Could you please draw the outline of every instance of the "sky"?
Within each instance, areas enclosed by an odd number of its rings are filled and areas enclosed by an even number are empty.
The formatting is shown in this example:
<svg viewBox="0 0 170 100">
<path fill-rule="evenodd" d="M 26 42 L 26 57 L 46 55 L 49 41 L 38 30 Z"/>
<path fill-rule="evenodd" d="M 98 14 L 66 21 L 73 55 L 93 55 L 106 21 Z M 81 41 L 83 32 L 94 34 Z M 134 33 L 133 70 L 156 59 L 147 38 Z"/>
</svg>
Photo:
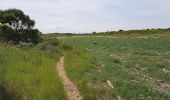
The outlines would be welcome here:
<svg viewBox="0 0 170 100">
<path fill-rule="evenodd" d="M 54 32 L 65 33 L 87 33 L 95 31 L 95 32 L 114 31 L 122 29 L 125 30 L 137 29 L 156 28 L 166 28 L 170 27 L 170 8 L 169 3 L 170 5 L 170 0 L 0 0 L 0 9 L 2 10 L 10 8 L 15 8 L 23 10 L 26 14 L 36 21 L 36 28 L 37 28 L 44 33 L 50 33 Z"/>
</svg>

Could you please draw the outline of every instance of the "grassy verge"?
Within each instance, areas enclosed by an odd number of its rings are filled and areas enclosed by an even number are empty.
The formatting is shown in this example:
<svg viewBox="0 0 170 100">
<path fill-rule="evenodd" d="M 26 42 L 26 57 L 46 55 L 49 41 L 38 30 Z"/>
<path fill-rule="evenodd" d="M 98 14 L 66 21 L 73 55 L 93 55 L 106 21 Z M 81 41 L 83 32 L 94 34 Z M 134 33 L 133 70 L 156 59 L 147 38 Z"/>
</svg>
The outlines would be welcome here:
<svg viewBox="0 0 170 100">
<path fill-rule="evenodd" d="M 71 51 L 66 51 L 65 54 L 65 69 L 67 73 L 67 74 L 71 80 L 73 80 L 78 87 L 80 91 L 82 97 L 87 100 L 95 100 L 97 96 L 97 91 L 89 87 L 87 83 L 92 81 L 91 78 L 91 77 L 95 76 L 96 72 L 95 74 L 96 69 L 94 65 L 95 63 L 95 59 L 93 59 L 93 57 L 86 52 L 82 50 L 78 49 L 75 49 Z"/>
<path fill-rule="evenodd" d="M 61 82 L 58 76 L 55 68 L 56 64 L 56 62 L 59 58 L 61 53 L 53 52 L 50 50 L 42 50 L 36 47 L 27 48 L 23 48 L 19 47 L 6 45 L 1 43 L 0 46 L 0 99 L 7 100 L 20 100 L 18 99 L 25 100 L 67 100 L 66 95 Z"/>
</svg>

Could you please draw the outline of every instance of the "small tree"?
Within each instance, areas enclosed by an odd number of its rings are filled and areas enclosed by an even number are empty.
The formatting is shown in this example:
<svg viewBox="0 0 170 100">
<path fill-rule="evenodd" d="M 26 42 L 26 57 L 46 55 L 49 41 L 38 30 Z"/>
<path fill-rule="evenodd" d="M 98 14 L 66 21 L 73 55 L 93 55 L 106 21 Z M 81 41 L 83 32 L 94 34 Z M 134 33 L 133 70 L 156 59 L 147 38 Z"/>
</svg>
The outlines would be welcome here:
<svg viewBox="0 0 170 100">
<path fill-rule="evenodd" d="M 3 24 L 7 25 L 16 30 L 27 29 L 32 29 L 34 27 L 35 23 L 35 21 L 30 19 L 31 18 L 27 15 L 25 15 L 23 11 L 16 9 L 10 9 L 6 10 L 3 11 L 2 9 L 0 12 L 0 23 Z"/>
<path fill-rule="evenodd" d="M 19 36 L 15 36 L 20 34 L 16 34 L 14 30 L 9 27 L 5 25 L 1 25 L 0 28 L 0 34 L 1 40 L 6 41 L 14 40 L 18 40 L 17 37 Z"/>
<path fill-rule="evenodd" d="M 93 33 L 92 31 L 92 34 L 96 34 L 95 30 Z"/>
<path fill-rule="evenodd" d="M 0 25 L 1 23 L 0 29 L 1 33 L 0 34 L 1 38 L 3 38 L 3 40 L 10 41 L 14 41 L 15 43 L 19 43 L 20 41 L 25 42 L 31 42 L 35 44 L 37 44 L 38 43 L 40 39 L 39 40 L 40 36 L 40 33 L 38 29 L 34 29 L 35 23 L 35 21 L 30 19 L 30 17 L 29 16 L 24 14 L 24 12 L 18 9 L 9 9 L 5 10 L 0 10 Z"/>
<path fill-rule="evenodd" d="M 23 42 L 30 42 L 34 44 L 37 44 L 40 40 L 41 42 L 40 34 L 41 34 L 38 29 L 32 29 L 30 30 L 25 30 L 23 31 L 23 35 L 21 35 L 21 38 Z"/>
</svg>

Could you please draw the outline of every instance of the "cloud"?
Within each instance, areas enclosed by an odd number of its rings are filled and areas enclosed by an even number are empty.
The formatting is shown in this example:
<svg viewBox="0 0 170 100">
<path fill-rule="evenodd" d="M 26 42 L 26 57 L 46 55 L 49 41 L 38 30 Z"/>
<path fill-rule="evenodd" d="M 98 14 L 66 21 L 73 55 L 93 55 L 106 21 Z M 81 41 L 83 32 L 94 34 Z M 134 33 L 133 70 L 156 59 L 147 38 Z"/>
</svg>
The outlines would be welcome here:
<svg viewBox="0 0 170 100">
<path fill-rule="evenodd" d="M 170 14 L 168 13 L 170 9 L 169 5 L 170 1 L 166 0 L 137 0 L 139 1 L 133 0 L 0 0 L 0 9 L 15 8 L 22 9 L 25 13 L 30 15 L 32 17 L 31 18 L 35 19 L 37 23 L 36 25 L 41 31 L 46 32 L 81 32 L 104 31 L 111 30 L 126 29 L 138 29 L 142 28 L 163 27 L 169 27 L 170 25 L 170 18 L 169 20 Z"/>
</svg>

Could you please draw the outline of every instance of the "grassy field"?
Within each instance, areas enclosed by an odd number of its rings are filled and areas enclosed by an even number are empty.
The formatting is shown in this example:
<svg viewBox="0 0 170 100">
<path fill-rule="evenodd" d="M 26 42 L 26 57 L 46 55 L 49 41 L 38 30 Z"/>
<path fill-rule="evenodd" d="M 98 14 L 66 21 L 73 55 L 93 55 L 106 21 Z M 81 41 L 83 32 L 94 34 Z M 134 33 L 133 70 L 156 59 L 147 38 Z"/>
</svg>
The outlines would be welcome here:
<svg viewBox="0 0 170 100">
<path fill-rule="evenodd" d="M 81 95 L 84 100 L 113 100 L 117 98 L 115 97 L 120 97 L 124 100 L 169 100 L 170 96 L 170 38 L 169 29 L 161 31 L 159 30 L 154 30 L 158 32 L 157 34 L 153 34 L 153 30 L 148 34 L 141 33 L 144 31 L 134 31 L 133 35 L 124 31 L 122 34 L 112 33 L 101 33 L 90 35 L 61 35 L 57 36 L 53 35 L 49 35 L 44 36 L 44 41 L 36 46 L 29 46 L 28 44 L 24 44 L 14 45 L 10 44 L 0 43 L 0 100 L 21 100 L 67 100 L 67 96 L 63 86 L 62 82 L 59 78 L 56 69 L 56 64 L 60 57 L 64 55 L 65 57 L 65 68 L 67 76 L 73 81 L 80 91 Z M 60 41 L 56 39 L 59 37 Z M 135 33 L 139 32 L 139 34 Z"/>
<path fill-rule="evenodd" d="M 68 76 L 77 84 L 81 93 L 85 100 L 93 100 L 97 99 L 106 100 L 111 100 L 115 99 L 117 95 L 121 97 L 126 100 L 168 100 L 170 97 L 170 53 L 170 36 L 165 34 L 165 35 L 161 34 L 161 36 L 157 35 L 157 37 L 149 35 L 149 37 L 143 36 L 140 38 L 139 36 L 135 37 L 129 37 L 129 36 L 121 38 L 122 37 L 98 37 L 94 36 L 88 37 L 77 37 L 61 38 L 65 44 L 73 45 L 72 46 L 79 49 L 74 50 L 65 53 L 65 65 Z"/>
<path fill-rule="evenodd" d="M 63 86 L 59 78 L 55 68 L 57 60 L 58 60 L 61 55 L 61 53 L 47 49 L 45 50 L 38 47 L 24 47 L 17 45 L 17 46 L 1 43 L 0 46 L 0 100 L 52 100 L 65 100 L 67 99 L 65 91 L 64 92 Z"/>
<path fill-rule="evenodd" d="M 65 33 L 66 34 L 53 33 L 45 34 L 44 37 L 47 38 L 61 38 L 76 37 L 93 37 L 91 36 L 101 37 L 106 36 L 104 37 L 120 38 L 128 38 L 126 37 L 133 38 L 137 38 L 146 37 L 144 38 L 150 37 L 152 38 L 165 37 L 169 36 L 170 38 L 170 28 L 166 29 L 153 29 L 137 30 L 123 30 L 115 31 L 101 32 L 93 33 L 77 34 L 73 34 L 69 33 L 71 34 Z"/>
</svg>

